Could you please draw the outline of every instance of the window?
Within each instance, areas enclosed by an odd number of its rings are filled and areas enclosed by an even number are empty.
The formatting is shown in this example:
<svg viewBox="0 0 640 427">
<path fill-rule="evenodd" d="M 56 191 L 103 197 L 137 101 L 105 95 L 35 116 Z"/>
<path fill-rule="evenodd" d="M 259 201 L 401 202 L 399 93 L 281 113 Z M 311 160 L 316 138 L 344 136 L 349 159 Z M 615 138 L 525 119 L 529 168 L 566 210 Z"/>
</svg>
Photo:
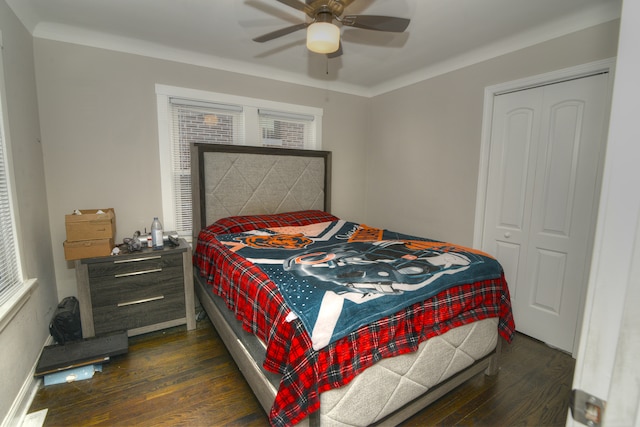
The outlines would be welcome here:
<svg viewBox="0 0 640 427">
<path fill-rule="evenodd" d="M 173 87 L 156 85 L 158 112 L 162 194 L 163 200 L 163 225 L 166 230 L 175 231 L 190 241 L 192 233 L 192 214 L 190 156 L 190 143 L 200 143 L 265 146 L 301 149 L 321 149 L 322 110 L 317 108 L 268 101 Z"/>
<path fill-rule="evenodd" d="M 15 219 L 13 209 L 14 202 L 12 198 L 13 193 L 11 182 L 11 166 L 9 162 L 10 154 L 7 138 L 7 113 L 5 94 L 2 55 L 0 50 L 0 306 L 6 302 L 21 286 L 23 282 L 18 253 Z M 3 44 L 0 32 L 0 49 Z"/>
<path fill-rule="evenodd" d="M 242 108 L 222 105 L 208 105 L 177 98 L 169 98 L 170 121 L 171 161 L 169 166 L 171 173 L 171 185 L 173 202 L 174 224 L 167 224 L 165 215 L 164 226 L 185 236 L 191 234 L 192 217 L 191 200 L 190 143 L 234 144 L 234 141 L 244 141 L 243 129 L 244 131 Z M 164 166 L 161 173 L 165 173 Z"/>
<path fill-rule="evenodd" d="M 315 144 L 315 116 L 296 114 L 288 114 L 281 112 L 261 109 L 258 110 L 259 122 L 259 126 L 261 131 L 262 145 L 267 146 L 275 146 L 287 148 L 304 149 Z"/>
</svg>

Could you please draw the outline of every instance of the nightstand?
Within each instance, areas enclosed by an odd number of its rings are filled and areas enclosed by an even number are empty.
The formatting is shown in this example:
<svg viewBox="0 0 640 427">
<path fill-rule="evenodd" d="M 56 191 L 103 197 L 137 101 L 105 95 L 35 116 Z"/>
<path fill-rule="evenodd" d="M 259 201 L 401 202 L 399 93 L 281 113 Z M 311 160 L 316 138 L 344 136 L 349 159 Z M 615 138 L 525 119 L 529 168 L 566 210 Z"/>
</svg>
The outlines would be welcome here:
<svg viewBox="0 0 640 427">
<path fill-rule="evenodd" d="M 78 297 L 79 301 L 83 338 L 87 338 L 115 331 L 127 330 L 128 336 L 132 336 L 179 325 L 186 324 L 188 331 L 195 328 L 195 315 L 191 248 L 184 239 L 180 239 L 180 244 L 174 248 L 166 244 L 162 250 L 146 248 L 140 251 L 115 256 L 88 258 L 75 261 Z"/>
</svg>

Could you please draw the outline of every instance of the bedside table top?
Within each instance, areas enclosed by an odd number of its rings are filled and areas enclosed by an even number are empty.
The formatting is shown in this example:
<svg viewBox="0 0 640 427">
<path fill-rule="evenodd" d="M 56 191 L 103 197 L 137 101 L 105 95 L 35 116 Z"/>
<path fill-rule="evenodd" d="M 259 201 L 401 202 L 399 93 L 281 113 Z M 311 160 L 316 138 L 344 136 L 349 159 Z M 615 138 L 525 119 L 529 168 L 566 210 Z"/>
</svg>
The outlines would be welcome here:
<svg viewBox="0 0 640 427">
<path fill-rule="evenodd" d="M 122 252 L 118 255 L 114 255 L 81 259 L 76 261 L 85 264 L 104 262 L 109 260 L 126 259 L 130 259 L 138 257 L 146 257 L 156 255 L 160 255 L 185 252 L 191 248 L 185 239 L 179 238 L 179 246 L 173 246 L 169 244 L 165 244 L 162 250 L 156 250 L 152 248 L 145 247 L 138 251 L 128 252 Z"/>
</svg>

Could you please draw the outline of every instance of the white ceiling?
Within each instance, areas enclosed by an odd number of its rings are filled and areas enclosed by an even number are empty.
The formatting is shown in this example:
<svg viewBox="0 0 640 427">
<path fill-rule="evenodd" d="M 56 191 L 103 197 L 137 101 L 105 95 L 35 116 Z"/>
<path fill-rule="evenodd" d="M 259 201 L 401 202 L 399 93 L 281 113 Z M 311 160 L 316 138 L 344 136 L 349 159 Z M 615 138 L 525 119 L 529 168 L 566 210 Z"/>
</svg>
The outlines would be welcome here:
<svg viewBox="0 0 640 427">
<path fill-rule="evenodd" d="M 347 27 L 342 27 L 343 56 L 333 59 L 306 51 L 304 30 L 262 44 L 253 42 L 251 38 L 304 21 L 304 14 L 275 0 L 5 0 L 34 37 L 70 42 L 172 60 L 362 95 L 371 96 L 413 83 L 423 79 L 620 17 L 621 0 L 356 0 L 345 12 L 349 14 L 388 15 L 410 18 L 412 23 L 404 34 L 385 33 Z"/>
</svg>

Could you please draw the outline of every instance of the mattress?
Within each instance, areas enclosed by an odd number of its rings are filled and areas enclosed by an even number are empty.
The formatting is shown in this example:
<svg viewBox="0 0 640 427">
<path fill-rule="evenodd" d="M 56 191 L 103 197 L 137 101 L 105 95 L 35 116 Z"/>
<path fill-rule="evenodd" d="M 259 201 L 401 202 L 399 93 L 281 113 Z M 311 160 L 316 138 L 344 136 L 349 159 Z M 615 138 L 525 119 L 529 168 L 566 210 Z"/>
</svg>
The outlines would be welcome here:
<svg viewBox="0 0 640 427">
<path fill-rule="evenodd" d="M 320 418 L 321 425 L 340 426 L 367 426 L 380 421 L 409 404 L 455 375 L 487 356 L 495 349 L 498 341 L 497 318 L 490 318 L 455 328 L 421 343 L 417 351 L 382 360 L 366 370 L 347 385 L 321 393 Z M 441 394 L 450 390 L 446 389 Z"/>
</svg>

